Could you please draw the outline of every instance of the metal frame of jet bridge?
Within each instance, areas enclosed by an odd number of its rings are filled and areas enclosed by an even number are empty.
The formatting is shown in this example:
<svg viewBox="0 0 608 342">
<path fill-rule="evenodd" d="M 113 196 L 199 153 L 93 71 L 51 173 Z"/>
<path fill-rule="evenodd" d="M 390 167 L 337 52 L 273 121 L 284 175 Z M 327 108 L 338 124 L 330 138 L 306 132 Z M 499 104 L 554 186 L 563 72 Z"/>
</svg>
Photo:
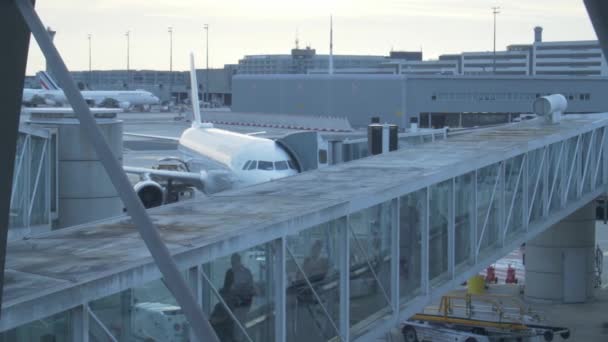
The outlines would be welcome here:
<svg viewBox="0 0 608 342">
<path fill-rule="evenodd" d="M 235 252 L 254 251 L 265 253 L 266 271 L 273 274 L 265 279 L 273 290 L 264 294 L 272 305 L 259 315 L 251 314 L 238 325 L 250 340 L 292 340 L 294 320 L 291 289 L 298 288 L 313 302 L 316 326 L 327 340 L 370 340 L 381 335 L 475 273 L 596 198 L 608 189 L 608 114 L 566 115 L 559 124 L 548 124 L 539 119 L 497 127 L 313 171 L 259 185 L 153 209 L 149 213 L 180 270 L 186 273 L 201 306 L 210 313 L 209 297 L 223 305 L 218 284 L 213 281 L 213 268 Z M 4 331 L 60 313 L 70 314 L 70 330 L 82 333 L 96 324 L 109 334 L 90 307 L 93 302 L 160 279 L 161 275 L 129 218 L 122 217 L 53 232 L 8 244 L 5 296 L 0 331 Z M 331 267 L 320 279 L 306 272 L 303 260 L 307 249 L 320 240 Z M 372 284 L 366 289 L 374 289 L 376 307 L 362 305 L 360 283 Z M 254 330 L 258 322 L 270 325 L 268 335 L 260 338 Z M 229 310 L 232 319 L 239 316 Z"/>
</svg>

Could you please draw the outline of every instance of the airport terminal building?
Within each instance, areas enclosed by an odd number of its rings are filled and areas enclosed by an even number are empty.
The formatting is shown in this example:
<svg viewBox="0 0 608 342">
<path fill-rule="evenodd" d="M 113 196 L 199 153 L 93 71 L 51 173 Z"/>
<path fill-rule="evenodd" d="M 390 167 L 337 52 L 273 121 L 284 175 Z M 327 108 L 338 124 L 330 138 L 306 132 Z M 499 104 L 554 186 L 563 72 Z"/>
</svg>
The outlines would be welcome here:
<svg viewBox="0 0 608 342">
<path fill-rule="evenodd" d="M 608 91 L 608 78 L 600 77 L 483 75 L 473 76 L 432 75 L 384 75 L 364 74 L 340 75 L 236 75 L 233 79 L 233 100 L 232 111 L 239 112 L 288 114 L 319 116 L 346 117 L 354 127 L 366 126 L 372 117 L 380 117 L 382 121 L 407 127 L 411 118 L 418 118 L 422 126 L 444 127 L 471 126 L 470 122 L 490 121 L 484 123 L 502 122 L 524 113 L 530 113 L 533 100 L 540 96 L 557 93 L 564 94 L 568 100 L 568 112 L 586 113 L 605 110 L 608 105 L 605 95 Z M 432 122 L 427 122 L 430 115 Z"/>
</svg>

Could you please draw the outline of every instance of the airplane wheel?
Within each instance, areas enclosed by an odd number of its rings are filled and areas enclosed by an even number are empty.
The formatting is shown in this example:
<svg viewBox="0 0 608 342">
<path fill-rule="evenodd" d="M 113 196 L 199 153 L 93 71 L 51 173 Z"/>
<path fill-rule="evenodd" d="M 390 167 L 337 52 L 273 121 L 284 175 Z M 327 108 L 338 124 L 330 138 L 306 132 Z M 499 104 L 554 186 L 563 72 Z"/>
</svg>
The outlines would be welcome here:
<svg viewBox="0 0 608 342">
<path fill-rule="evenodd" d="M 477 327 L 473 328 L 471 332 L 474 334 L 479 335 L 486 335 L 486 330 L 483 328 L 482 328 Z"/>
<path fill-rule="evenodd" d="M 414 327 L 410 325 L 405 325 L 402 330 L 403 337 L 406 342 L 418 342 L 416 331 Z"/>
<path fill-rule="evenodd" d="M 565 331 L 567 332 L 563 332 L 559 335 L 563 338 L 561 339 L 568 339 L 570 336 L 570 331 Z"/>
<path fill-rule="evenodd" d="M 543 337 L 545 341 L 550 342 L 553 340 L 554 336 L 553 332 L 549 330 L 548 330 L 543 333 Z"/>
</svg>

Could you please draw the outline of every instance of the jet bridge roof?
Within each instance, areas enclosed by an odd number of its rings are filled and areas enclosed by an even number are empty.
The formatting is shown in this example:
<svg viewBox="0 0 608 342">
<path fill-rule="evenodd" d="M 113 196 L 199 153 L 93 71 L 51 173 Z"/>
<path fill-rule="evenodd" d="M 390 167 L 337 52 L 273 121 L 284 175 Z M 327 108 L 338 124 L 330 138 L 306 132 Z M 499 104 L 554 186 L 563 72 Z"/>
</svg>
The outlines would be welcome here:
<svg viewBox="0 0 608 342">
<path fill-rule="evenodd" d="M 494 128 L 338 165 L 250 187 L 228 191 L 212 196 L 152 209 L 149 213 L 180 268 L 185 269 L 345 215 L 453 177 L 552 143 L 560 141 L 608 124 L 608 114 L 568 115 L 557 125 L 546 125 L 538 119 Z M 57 231 L 8 244 L 4 298 L 0 331 L 71 308 L 82 303 L 160 278 L 154 262 L 128 217 L 124 216 Z"/>
</svg>

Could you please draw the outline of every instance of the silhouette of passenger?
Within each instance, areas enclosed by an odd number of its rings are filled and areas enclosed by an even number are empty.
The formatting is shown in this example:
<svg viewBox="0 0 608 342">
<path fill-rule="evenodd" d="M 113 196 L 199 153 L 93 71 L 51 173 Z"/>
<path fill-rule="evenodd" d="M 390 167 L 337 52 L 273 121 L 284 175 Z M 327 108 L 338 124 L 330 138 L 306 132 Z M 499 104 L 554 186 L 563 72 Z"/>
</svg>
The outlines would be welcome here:
<svg viewBox="0 0 608 342">
<path fill-rule="evenodd" d="M 326 275 L 328 271 L 329 267 L 329 263 L 327 258 L 321 256 L 322 247 L 322 243 L 320 240 L 316 240 L 313 244 L 311 248 L 309 256 L 305 258 L 303 263 L 302 268 L 306 276 L 312 282 L 322 280 Z"/>
<path fill-rule="evenodd" d="M 222 290 L 233 302 L 233 312 L 243 327 L 247 320 L 247 315 L 251 307 L 254 297 L 256 293 L 252 273 L 249 269 L 242 264 L 241 257 L 238 253 L 234 253 L 231 257 L 231 268 L 226 271 L 224 282 L 224 286 Z M 243 341 L 245 336 L 239 326 L 234 324 L 234 341 Z"/>
</svg>

